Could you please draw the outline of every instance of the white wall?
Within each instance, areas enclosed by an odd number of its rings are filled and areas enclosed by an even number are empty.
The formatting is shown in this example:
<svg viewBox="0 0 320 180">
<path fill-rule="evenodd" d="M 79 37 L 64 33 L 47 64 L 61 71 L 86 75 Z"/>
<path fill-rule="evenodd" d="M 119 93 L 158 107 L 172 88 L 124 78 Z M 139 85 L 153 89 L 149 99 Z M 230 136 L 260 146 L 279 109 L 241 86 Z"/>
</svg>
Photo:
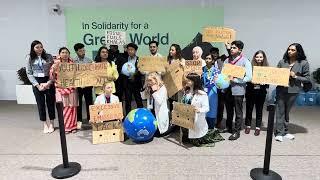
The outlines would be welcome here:
<svg viewBox="0 0 320 180">
<path fill-rule="evenodd" d="M 233 28 L 237 30 L 237 38 L 241 40 L 245 43 L 245 47 L 244 52 L 250 60 L 254 52 L 260 49 L 265 50 L 272 65 L 276 64 L 278 60 L 282 57 L 288 45 L 293 42 L 298 42 L 302 44 L 309 60 L 312 71 L 316 68 L 320 67 L 320 53 L 317 53 L 318 47 L 316 32 L 320 32 L 320 24 L 318 23 L 320 15 L 318 8 L 320 7 L 320 1 L 314 0 L 310 0 L 306 2 L 295 0 L 271 0 L 267 1 L 263 0 L 243 0 L 239 1 L 229 0 L 203 0 L 199 1 L 189 0 L 178 0 L 174 1 L 170 0 L 153 1 L 147 0 L 133 0 L 93 0 L 89 1 L 83 0 L 30 0 L 26 1 L 12 0 L 1 0 L 0 13 L 0 22 L 1 26 L 0 31 L 0 49 L 2 54 L 2 58 L 0 62 L 0 80 L 1 84 L 0 93 L 0 100 L 15 100 L 15 84 L 20 83 L 17 79 L 16 70 L 26 64 L 25 56 L 28 52 L 30 47 L 30 43 L 35 39 L 42 41 L 46 49 L 49 53 L 56 54 L 58 48 L 66 44 L 65 30 L 65 22 L 63 14 L 61 16 L 53 14 L 50 10 L 53 4 L 57 3 L 64 7 L 96 7 L 100 6 L 113 7 L 125 7 L 156 6 L 169 7 L 190 6 L 205 7 L 222 6 L 225 10 L 225 25 Z"/>
</svg>

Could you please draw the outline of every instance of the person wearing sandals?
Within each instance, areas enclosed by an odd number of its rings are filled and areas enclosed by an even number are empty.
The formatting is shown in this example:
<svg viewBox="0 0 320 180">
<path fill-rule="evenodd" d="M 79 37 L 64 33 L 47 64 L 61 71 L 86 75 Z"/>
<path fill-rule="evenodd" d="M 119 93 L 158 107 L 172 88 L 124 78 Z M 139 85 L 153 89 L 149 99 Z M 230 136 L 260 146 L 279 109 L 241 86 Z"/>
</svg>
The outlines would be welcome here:
<svg viewBox="0 0 320 180">
<path fill-rule="evenodd" d="M 27 76 L 33 86 L 33 90 L 35 97 L 38 109 L 40 119 L 43 123 L 43 133 L 52 133 L 54 130 L 55 109 L 54 107 L 55 101 L 55 91 L 53 81 L 49 79 L 49 75 L 50 69 L 53 63 L 53 59 L 51 55 L 46 53 L 41 42 L 37 40 L 35 40 L 31 43 L 31 47 L 29 55 L 27 57 L 28 64 L 26 70 Z M 46 116 L 46 107 L 47 105 L 48 113 L 50 121 L 47 121 Z"/>
<path fill-rule="evenodd" d="M 245 130 L 245 134 L 249 134 L 250 133 L 252 117 L 253 108 L 255 105 L 256 111 L 256 126 L 254 134 L 255 136 L 259 136 L 262 121 L 263 113 L 263 109 L 264 103 L 266 98 L 267 90 L 269 86 L 264 84 L 253 84 L 252 82 L 248 82 L 246 88 L 246 92 L 245 96 L 246 100 L 246 113 L 245 124 L 246 126 Z M 261 50 L 258 50 L 254 55 L 252 61 L 252 66 L 269 66 L 265 52 Z"/>
<path fill-rule="evenodd" d="M 70 57 L 70 51 L 65 47 L 63 47 L 59 49 L 59 56 L 54 61 L 54 63 L 51 68 L 50 73 L 51 79 L 55 81 L 56 93 L 56 102 L 59 103 L 63 103 L 63 112 L 65 131 L 67 133 L 71 133 L 69 132 L 76 133 L 77 131 L 77 113 L 78 99 L 78 95 L 76 89 L 77 88 L 64 88 L 56 81 L 58 78 L 59 64 L 62 63 L 73 63 L 73 61 Z"/>
</svg>

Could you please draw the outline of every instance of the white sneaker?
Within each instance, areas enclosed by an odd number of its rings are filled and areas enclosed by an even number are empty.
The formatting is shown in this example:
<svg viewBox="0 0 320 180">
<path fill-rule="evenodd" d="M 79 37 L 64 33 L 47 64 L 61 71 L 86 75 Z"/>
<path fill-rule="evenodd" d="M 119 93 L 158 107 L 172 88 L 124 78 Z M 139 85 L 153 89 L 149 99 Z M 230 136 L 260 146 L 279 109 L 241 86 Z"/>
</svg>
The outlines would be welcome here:
<svg viewBox="0 0 320 180">
<path fill-rule="evenodd" d="M 80 130 L 81 130 L 82 126 L 82 122 L 78 121 L 80 122 L 77 122 L 77 129 Z"/>
<path fill-rule="evenodd" d="M 283 142 L 283 136 L 282 136 L 279 135 L 275 137 L 275 140 L 281 142 Z"/>
<path fill-rule="evenodd" d="M 294 140 L 295 138 L 295 136 L 291 134 L 286 134 L 284 137 L 290 140 Z"/>
<path fill-rule="evenodd" d="M 48 129 L 48 133 L 50 133 L 54 132 L 54 129 L 53 124 L 50 124 Z"/>
<path fill-rule="evenodd" d="M 46 123 L 44 123 L 43 132 L 44 134 L 45 132 L 45 134 L 49 132 L 48 127 Z"/>
</svg>

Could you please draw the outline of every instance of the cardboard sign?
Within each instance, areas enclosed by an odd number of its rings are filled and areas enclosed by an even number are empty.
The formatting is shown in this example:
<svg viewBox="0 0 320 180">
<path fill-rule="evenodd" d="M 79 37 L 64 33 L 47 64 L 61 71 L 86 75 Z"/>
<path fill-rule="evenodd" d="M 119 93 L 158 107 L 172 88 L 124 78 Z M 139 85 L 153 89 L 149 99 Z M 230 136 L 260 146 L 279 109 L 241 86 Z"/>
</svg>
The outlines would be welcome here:
<svg viewBox="0 0 320 180">
<path fill-rule="evenodd" d="M 190 73 L 196 73 L 201 76 L 202 74 L 202 61 L 200 60 L 186 60 L 185 63 L 185 67 L 184 72 L 185 76 L 189 74 Z"/>
<path fill-rule="evenodd" d="M 118 120 L 118 119 L 122 120 L 123 116 L 123 111 L 122 104 L 120 101 L 119 103 L 115 103 L 99 105 L 91 105 L 89 106 L 90 114 L 90 122 L 93 123 L 101 122 L 105 121 Z"/>
<path fill-rule="evenodd" d="M 203 34 L 202 41 L 205 42 L 230 42 L 230 43 L 235 40 L 236 32 L 234 29 L 223 27 L 205 27 L 203 30 Z"/>
<path fill-rule="evenodd" d="M 182 127 L 189 129 L 194 129 L 194 124 L 196 111 L 194 107 L 194 106 L 186 104 L 174 102 L 173 104 L 172 119 L 172 124 L 175 124 Z"/>
<path fill-rule="evenodd" d="M 106 31 L 105 34 L 105 44 L 108 45 L 115 45 L 122 46 L 126 44 L 126 32 L 120 31 Z"/>
<path fill-rule="evenodd" d="M 276 85 L 285 86 L 287 87 L 289 85 L 290 69 L 286 68 L 267 67 L 258 66 L 254 66 L 253 69 L 253 74 L 252 83 L 259 84 L 267 84 Z"/>
<path fill-rule="evenodd" d="M 107 72 L 108 64 L 106 63 L 90 63 L 86 64 L 68 63 L 62 63 L 59 65 L 59 69 L 57 83 L 61 86 L 66 88 L 69 87 L 76 87 L 97 86 L 101 86 L 106 82 L 108 82 Z"/>
<path fill-rule="evenodd" d="M 139 61 L 137 66 L 140 72 L 164 72 L 166 71 L 165 67 L 169 64 L 168 63 L 165 57 L 157 57 L 149 56 L 139 57 Z"/>
<path fill-rule="evenodd" d="M 223 69 L 222 67 L 222 71 L 221 73 L 226 75 L 229 76 L 236 77 L 242 79 L 243 79 L 246 71 L 244 67 L 239 66 L 230 64 L 224 64 Z"/>
<path fill-rule="evenodd" d="M 91 123 L 92 127 L 92 131 L 100 131 L 105 130 L 120 129 L 122 128 L 122 121 L 120 120 L 112 120 L 114 121 L 110 121 L 98 123 Z"/>
<path fill-rule="evenodd" d="M 124 134 L 123 129 L 113 129 L 111 130 L 93 131 L 92 132 L 92 143 L 95 144 L 109 143 L 114 142 L 119 142 L 124 141 Z"/>
<path fill-rule="evenodd" d="M 177 63 L 173 63 L 168 66 L 167 65 L 167 70 L 163 77 L 163 81 L 167 89 L 168 96 L 169 98 L 176 94 L 176 93 L 182 89 L 183 89 L 183 83 L 182 85 L 184 73 L 183 67 L 179 64 L 181 63 L 175 62 Z"/>
</svg>

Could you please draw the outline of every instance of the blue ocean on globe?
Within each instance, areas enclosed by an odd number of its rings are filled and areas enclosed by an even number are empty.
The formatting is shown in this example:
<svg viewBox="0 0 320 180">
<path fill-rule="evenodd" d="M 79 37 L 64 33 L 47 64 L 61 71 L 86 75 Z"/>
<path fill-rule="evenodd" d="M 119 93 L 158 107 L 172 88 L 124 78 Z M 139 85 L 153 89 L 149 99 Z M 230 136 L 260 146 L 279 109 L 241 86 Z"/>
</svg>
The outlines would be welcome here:
<svg viewBox="0 0 320 180">
<path fill-rule="evenodd" d="M 135 142 L 145 142 L 151 140 L 153 136 L 157 129 L 157 121 L 153 114 L 147 109 L 145 108 L 139 108 L 130 111 L 123 122 L 123 124 L 124 130 L 128 137 L 134 141 Z"/>
<path fill-rule="evenodd" d="M 136 69 L 135 65 L 134 64 L 130 62 L 126 62 L 122 67 L 121 73 L 129 77 L 130 76 L 131 76 L 135 73 Z"/>
<path fill-rule="evenodd" d="M 230 85 L 230 81 L 228 77 L 229 76 L 227 76 L 223 74 L 218 74 L 216 80 L 215 78 L 215 82 L 214 82 L 216 87 L 219 89 L 225 89 L 229 87 Z"/>
</svg>

